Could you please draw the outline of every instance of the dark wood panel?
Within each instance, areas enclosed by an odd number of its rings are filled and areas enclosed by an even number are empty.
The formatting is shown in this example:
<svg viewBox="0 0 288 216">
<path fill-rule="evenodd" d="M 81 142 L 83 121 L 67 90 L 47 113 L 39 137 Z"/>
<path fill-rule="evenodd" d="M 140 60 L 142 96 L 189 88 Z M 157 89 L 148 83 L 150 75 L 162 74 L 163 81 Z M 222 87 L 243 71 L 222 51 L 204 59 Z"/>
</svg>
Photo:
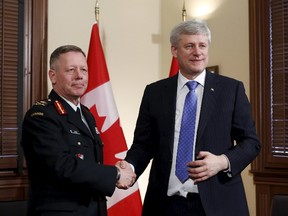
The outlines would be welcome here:
<svg viewBox="0 0 288 216">
<path fill-rule="evenodd" d="M 9 172 L 0 172 L 0 201 L 4 201 L 21 200 L 27 200 L 28 194 L 28 182 L 27 175 L 24 174 L 23 176 L 18 176 Z"/>
<path fill-rule="evenodd" d="M 249 53 L 250 65 L 250 100 L 252 105 L 252 109 L 255 120 L 257 131 L 259 135 L 262 146 L 260 154 L 252 164 L 251 171 L 254 177 L 254 181 L 256 188 L 256 216 L 270 216 L 270 212 L 272 197 L 279 194 L 286 195 L 288 194 L 288 157 L 277 157 L 273 152 L 273 146 L 275 146 L 271 130 L 273 126 L 270 119 L 274 118 L 271 112 L 271 97 L 269 97 L 273 88 L 271 90 L 271 82 L 270 78 L 273 70 L 273 58 L 271 61 L 271 51 L 273 48 L 270 42 L 272 37 L 270 23 L 274 29 L 282 26 L 271 24 L 271 12 L 274 12 L 274 16 L 287 16 L 281 6 L 279 7 L 280 11 L 275 13 L 271 7 L 272 2 L 280 5 L 285 1 L 257 0 L 249 0 L 249 45 L 250 49 Z M 282 130 L 286 133 L 285 126 Z M 285 138 L 288 135 L 284 133 Z M 281 45 L 279 48 L 283 48 Z"/>
<path fill-rule="evenodd" d="M 257 215 L 262 216 L 270 216 L 271 207 L 272 199 L 274 195 L 288 195 L 288 182 L 287 177 L 279 176 L 255 176 L 256 191 L 257 209 Z"/>
<path fill-rule="evenodd" d="M 18 75 L 23 79 L 18 86 L 22 91 L 24 95 L 18 97 L 17 106 L 19 114 L 15 117 L 19 123 L 19 134 L 21 134 L 21 127 L 23 116 L 33 103 L 36 101 L 47 97 L 47 27 L 48 23 L 47 22 L 48 0 L 19 0 L 18 2 L 25 12 L 21 10 L 20 15 L 17 19 L 17 22 L 19 18 L 20 32 L 23 32 L 23 38 L 19 37 L 19 64 L 21 68 Z M 0 166 L 0 201 L 26 200 L 28 195 L 28 177 L 25 171 L 26 166 L 23 157 L 21 149 L 18 145 L 17 157 L 5 158 L 5 166 Z M 19 144 L 20 136 L 16 137 Z M 0 0 L 1 3 L 4 0 Z M 2 156 L 2 161 L 4 161 Z"/>
</svg>

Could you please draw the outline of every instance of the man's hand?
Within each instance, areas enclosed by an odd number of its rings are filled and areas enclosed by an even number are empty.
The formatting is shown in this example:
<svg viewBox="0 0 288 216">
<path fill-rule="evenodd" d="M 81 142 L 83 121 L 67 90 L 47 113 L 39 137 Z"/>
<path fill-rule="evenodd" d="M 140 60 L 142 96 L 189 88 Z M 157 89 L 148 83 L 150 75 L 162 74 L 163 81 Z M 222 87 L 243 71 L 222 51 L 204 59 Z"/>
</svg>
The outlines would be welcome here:
<svg viewBox="0 0 288 216">
<path fill-rule="evenodd" d="M 127 162 L 123 160 L 124 161 L 119 161 L 114 165 L 119 168 L 120 172 L 120 178 L 116 183 L 117 188 L 122 189 L 127 189 L 132 186 L 133 186 L 134 183 L 136 178 L 136 174 L 133 171 L 131 166 Z"/>
<path fill-rule="evenodd" d="M 189 177 L 193 180 L 195 184 L 202 181 L 206 180 L 211 177 L 215 175 L 220 171 L 227 169 L 228 169 L 228 162 L 227 158 L 223 155 L 215 155 L 209 152 L 205 151 L 201 151 L 197 156 L 197 160 L 189 162 L 188 162 L 187 166 L 188 166 Z"/>
</svg>

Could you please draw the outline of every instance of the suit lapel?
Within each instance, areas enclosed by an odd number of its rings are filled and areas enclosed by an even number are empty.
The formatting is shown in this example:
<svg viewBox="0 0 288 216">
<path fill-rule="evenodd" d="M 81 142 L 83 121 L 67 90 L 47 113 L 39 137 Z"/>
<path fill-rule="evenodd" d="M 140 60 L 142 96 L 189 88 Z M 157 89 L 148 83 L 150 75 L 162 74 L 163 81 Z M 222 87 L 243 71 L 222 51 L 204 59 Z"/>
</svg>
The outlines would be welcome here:
<svg viewBox="0 0 288 216">
<path fill-rule="evenodd" d="M 163 95 L 162 96 L 162 106 L 160 107 L 166 107 L 162 109 L 164 113 L 165 125 L 167 133 L 165 134 L 168 136 L 169 146 L 171 154 L 172 154 L 173 150 L 174 134 L 175 124 L 176 101 L 177 93 L 177 87 L 178 73 L 177 75 L 167 79 L 167 82 L 165 82 L 164 87 L 164 91 L 161 91 Z"/>
<path fill-rule="evenodd" d="M 211 74 L 213 73 L 207 71 L 205 83 L 203 96 L 201 108 L 200 117 L 198 126 L 197 137 L 197 141 L 202 136 L 204 132 L 204 128 L 205 128 L 212 112 L 215 105 L 217 96 L 219 92 L 218 84 L 218 80 L 215 74 Z"/>
</svg>

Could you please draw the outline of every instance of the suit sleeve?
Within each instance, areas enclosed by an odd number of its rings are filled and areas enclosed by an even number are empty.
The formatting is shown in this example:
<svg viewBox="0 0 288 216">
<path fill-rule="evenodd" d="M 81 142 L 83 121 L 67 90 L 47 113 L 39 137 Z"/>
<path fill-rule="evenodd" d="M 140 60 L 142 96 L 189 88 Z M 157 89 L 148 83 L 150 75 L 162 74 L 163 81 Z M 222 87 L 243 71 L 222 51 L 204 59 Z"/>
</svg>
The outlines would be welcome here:
<svg viewBox="0 0 288 216">
<path fill-rule="evenodd" d="M 126 160 L 134 166 L 136 173 L 138 177 L 142 174 L 152 158 L 154 157 L 153 136 L 151 116 L 149 109 L 150 105 L 150 97 L 149 84 L 145 89 L 142 99 L 138 116 L 134 133 L 134 137 L 133 144 L 127 153 Z"/>
<path fill-rule="evenodd" d="M 228 158 L 230 162 L 231 168 L 231 172 L 232 176 L 238 174 L 247 166 L 254 160 L 259 153 L 261 148 L 259 140 L 256 134 L 255 124 L 254 123 L 251 112 L 251 107 L 247 97 L 245 93 L 245 90 L 242 82 L 238 82 L 238 86 L 236 89 L 236 96 L 234 109 L 232 123 L 232 129 L 231 134 L 232 138 L 236 143 L 232 149 L 225 153 Z"/>
</svg>

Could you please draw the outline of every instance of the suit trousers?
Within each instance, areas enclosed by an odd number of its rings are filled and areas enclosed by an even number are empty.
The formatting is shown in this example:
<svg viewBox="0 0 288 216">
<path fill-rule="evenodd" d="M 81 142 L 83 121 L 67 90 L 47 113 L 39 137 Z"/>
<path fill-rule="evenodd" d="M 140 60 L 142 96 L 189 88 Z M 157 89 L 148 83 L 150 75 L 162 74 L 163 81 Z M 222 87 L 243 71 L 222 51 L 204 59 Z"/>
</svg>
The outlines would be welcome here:
<svg viewBox="0 0 288 216">
<path fill-rule="evenodd" d="M 186 198 L 181 196 L 175 196 L 167 197 L 167 204 L 165 208 L 163 216 L 204 216 L 206 215 L 200 199 L 200 195 L 197 193 L 188 193 L 188 194 Z"/>
<path fill-rule="evenodd" d="M 91 201 L 88 206 L 84 205 L 79 205 L 79 207 L 76 211 L 58 210 L 53 210 L 42 212 L 42 213 L 40 212 L 36 214 L 35 215 L 39 216 L 98 216 L 99 214 L 98 203 L 95 201 Z M 28 214 L 27 216 L 29 216 Z"/>
</svg>

